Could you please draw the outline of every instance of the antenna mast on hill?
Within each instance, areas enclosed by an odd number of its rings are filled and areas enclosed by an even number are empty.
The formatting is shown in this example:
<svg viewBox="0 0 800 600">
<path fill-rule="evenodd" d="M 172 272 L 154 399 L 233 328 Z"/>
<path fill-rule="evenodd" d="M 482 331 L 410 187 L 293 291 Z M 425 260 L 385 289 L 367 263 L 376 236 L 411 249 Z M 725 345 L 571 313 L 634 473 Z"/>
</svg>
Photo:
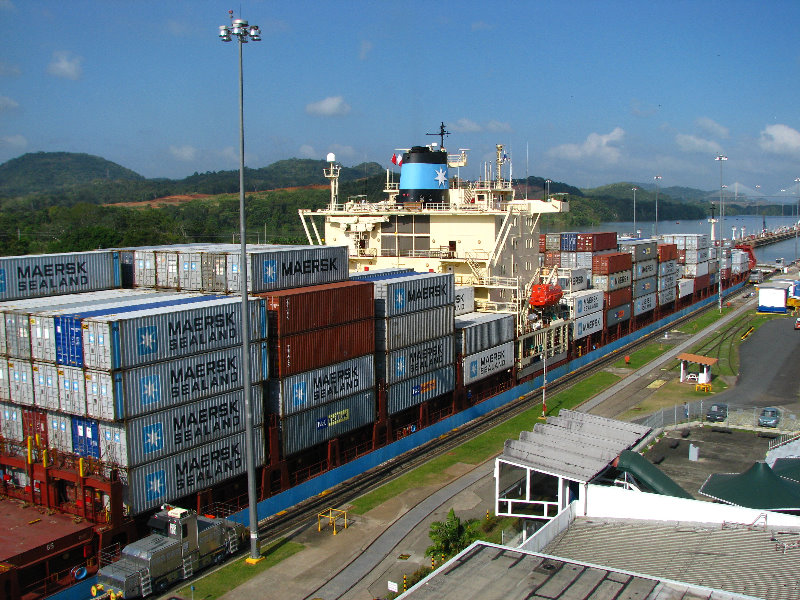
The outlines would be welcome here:
<svg viewBox="0 0 800 600">
<path fill-rule="evenodd" d="M 440 136 L 440 148 L 444 150 L 444 139 L 445 135 L 450 135 L 450 132 L 446 131 L 445 126 L 443 122 L 441 122 L 440 127 L 440 131 L 437 133 L 426 133 L 426 135 L 436 136 Z"/>
</svg>

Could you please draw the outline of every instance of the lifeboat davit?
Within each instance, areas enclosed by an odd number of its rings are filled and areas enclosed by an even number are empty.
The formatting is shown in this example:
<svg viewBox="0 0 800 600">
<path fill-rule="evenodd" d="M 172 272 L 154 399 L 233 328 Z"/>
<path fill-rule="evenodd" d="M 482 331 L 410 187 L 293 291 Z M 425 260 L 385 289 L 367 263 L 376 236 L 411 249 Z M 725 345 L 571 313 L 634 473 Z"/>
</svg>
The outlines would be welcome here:
<svg viewBox="0 0 800 600">
<path fill-rule="evenodd" d="M 537 284 L 532 287 L 530 299 L 530 305 L 538 307 L 546 307 L 556 304 L 562 298 L 563 292 L 560 286 L 548 284 Z"/>
</svg>

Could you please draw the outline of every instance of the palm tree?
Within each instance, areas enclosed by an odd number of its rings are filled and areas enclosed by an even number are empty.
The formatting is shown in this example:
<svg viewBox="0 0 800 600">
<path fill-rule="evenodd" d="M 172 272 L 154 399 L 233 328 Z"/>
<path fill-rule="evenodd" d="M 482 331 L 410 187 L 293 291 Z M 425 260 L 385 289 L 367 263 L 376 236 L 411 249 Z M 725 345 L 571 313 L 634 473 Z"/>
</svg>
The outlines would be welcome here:
<svg viewBox="0 0 800 600">
<path fill-rule="evenodd" d="M 431 523 L 429 535 L 433 543 L 425 552 L 425 556 L 442 556 L 451 557 L 467 547 L 479 537 L 478 529 L 479 521 L 474 519 L 463 522 L 455 515 L 455 511 L 451 508 L 445 521 L 438 521 Z"/>
</svg>

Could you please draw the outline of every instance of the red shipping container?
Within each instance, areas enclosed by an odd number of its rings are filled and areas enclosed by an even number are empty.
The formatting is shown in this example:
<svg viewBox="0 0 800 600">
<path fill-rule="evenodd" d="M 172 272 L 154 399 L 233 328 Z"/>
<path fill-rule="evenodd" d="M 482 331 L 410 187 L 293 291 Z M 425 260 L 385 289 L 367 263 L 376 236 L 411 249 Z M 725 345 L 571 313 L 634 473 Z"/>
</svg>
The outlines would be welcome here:
<svg viewBox="0 0 800 600">
<path fill-rule="evenodd" d="M 617 232 L 594 232 L 592 233 L 581 233 L 577 235 L 576 247 L 577 251 L 591 252 L 609 250 L 616 250 L 617 246 Z"/>
<path fill-rule="evenodd" d="M 48 443 L 48 438 L 47 417 L 45 413 L 37 410 L 23 410 L 22 415 L 23 435 L 26 440 L 30 436 L 34 438 L 34 445 L 36 442 L 36 437 L 38 434 L 38 446 L 47 447 Z"/>
<path fill-rule="evenodd" d="M 680 264 L 685 264 L 685 258 L 686 250 L 684 249 L 678 249 L 676 250 L 676 254 L 677 262 Z"/>
<path fill-rule="evenodd" d="M 561 251 L 548 251 L 545 253 L 544 266 L 551 267 L 561 267 Z"/>
<path fill-rule="evenodd" d="M 282 290 L 258 295 L 265 299 L 269 323 L 268 338 L 279 337 L 316 329 L 357 321 L 374 317 L 374 284 L 370 281 L 346 281 L 342 282 Z"/>
<path fill-rule="evenodd" d="M 375 352 L 375 320 L 370 318 L 345 324 L 269 339 L 270 378 L 282 378 L 326 366 Z"/>
<path fill-rule="evenodd" d="M 542 253 L 546 252 L 546 235 L 544 234 L 540 234 L 539 237 L 539 252 Z"/>
<path fill-rule="evenodd" d="M 625 287 L 609 292 L 604 292 L 604 307 L 616 307 L 625 304 L 630 304 L 632 300 L 632 287 Z"/>
<path fill-rule="evenodd" d="M 697 292 L 704 289 L 708 287 L 710 279 L 709 275 L 707 274 L 694 278 L 694 291 Z"/>
<path fill-rule="evenodd" d="M 672 260 L 676 260 L 678 256 L 678 250 L 676 244 L 658 244 L 657 248 L 658 262 L 666 262 Z"/>
<path fill-rule="evenodd" d="M 623 271 L 629 271 L 632 267 L 632 254 L 625 252 L 616 252 L 607 254 L 599 254 L 592 257 L 592 273 L 598 275 L 607 275 Z"/>
</svg>

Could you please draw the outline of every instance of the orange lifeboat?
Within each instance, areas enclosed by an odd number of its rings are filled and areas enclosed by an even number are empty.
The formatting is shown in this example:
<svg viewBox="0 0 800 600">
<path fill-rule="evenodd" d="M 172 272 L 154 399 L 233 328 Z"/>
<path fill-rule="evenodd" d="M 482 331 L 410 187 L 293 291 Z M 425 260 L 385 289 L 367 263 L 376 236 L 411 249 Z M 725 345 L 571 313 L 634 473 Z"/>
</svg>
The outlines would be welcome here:
<svg viewBox="0 0 800 600">
<path fill-rule="evenodd" d="M 548 284 L 537 284 L 532 287 L 530 299 L 531 306 L 540 307 L 546 307 L 556 304 L 561 299 L 563 292 L 560 286 Z"/>
</svg>

